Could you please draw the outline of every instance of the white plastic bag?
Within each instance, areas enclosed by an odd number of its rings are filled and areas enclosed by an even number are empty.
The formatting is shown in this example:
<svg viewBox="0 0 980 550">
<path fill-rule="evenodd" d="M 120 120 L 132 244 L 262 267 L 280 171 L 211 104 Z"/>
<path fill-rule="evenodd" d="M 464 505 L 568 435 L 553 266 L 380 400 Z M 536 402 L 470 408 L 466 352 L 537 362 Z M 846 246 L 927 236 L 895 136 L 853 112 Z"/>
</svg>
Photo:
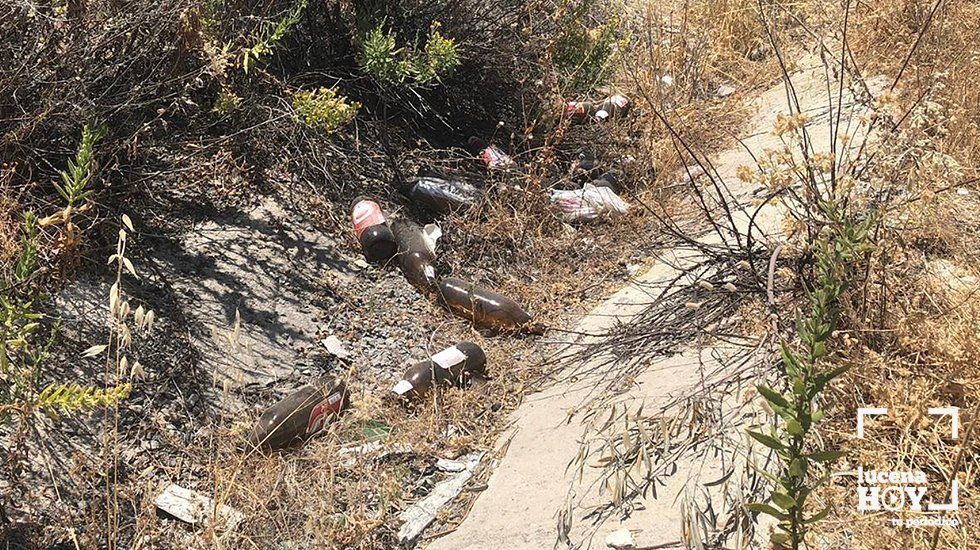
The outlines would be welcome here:
<svg viewBox="0 0 980 550">
<path fill-rule="evenodd" d="M 561 210 L 564 221 L 586 221 L 595 219 L 601 216 L 613 217 L 624 214 L 628 211 L 628 205 L 611 189 L 607 187 L 597 187 L 587 182 L 580 190 L 552 190 L 550 200 Z"/>
</svg>

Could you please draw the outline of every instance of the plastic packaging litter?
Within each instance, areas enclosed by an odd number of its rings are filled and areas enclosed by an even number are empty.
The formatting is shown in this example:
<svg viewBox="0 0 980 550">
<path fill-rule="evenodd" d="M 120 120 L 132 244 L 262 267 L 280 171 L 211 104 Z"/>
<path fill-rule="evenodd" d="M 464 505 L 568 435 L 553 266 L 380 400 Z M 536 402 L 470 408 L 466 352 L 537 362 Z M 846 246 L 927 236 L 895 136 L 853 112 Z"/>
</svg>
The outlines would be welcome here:
<svg viewBox="0 0 980 550">
<path fill-rule="evenodd" d="M 470 138 L 468 143 L 472 149 L 476 151 L 480 159 L 488 170 L 504 169 L 512 166 L 515 164 L 513 159 L 497 146 L 488 144 L 483 140 L 474 136 Z"/>
<path fill-rule="evenodd" d="M 628 98 L 621 94 L 614 94 L 597 103 L 588 101 L 574 101 L 566 103 L 566 113 L 574 122 L 581 122 L 587 119 L 592 119 L 600 122 L 611 118 L 615 118 L 626 114 L 630 107 L 630 102 Z"/>
<path fill-rule="evenodd" d="M 434 176 L 421 176 L 409 182 L 407 196 L 414 202 L 433 213 L 442 214 L 461 209 L 467 208 L 479 202 L 482 196 L 481 191 L 473 185 L 457 179 L 447 179 Z"/>
<path fill-rule="evenodd" d="M 565 221 L 584 221 L 593 220 L 603 216 L 613 217 L 627 213 L 629 206 L 609 187 L 600 187 L 587 182 L 580 190 L 552 190 L 550 201 L 559 208 Z"/>
</svg>

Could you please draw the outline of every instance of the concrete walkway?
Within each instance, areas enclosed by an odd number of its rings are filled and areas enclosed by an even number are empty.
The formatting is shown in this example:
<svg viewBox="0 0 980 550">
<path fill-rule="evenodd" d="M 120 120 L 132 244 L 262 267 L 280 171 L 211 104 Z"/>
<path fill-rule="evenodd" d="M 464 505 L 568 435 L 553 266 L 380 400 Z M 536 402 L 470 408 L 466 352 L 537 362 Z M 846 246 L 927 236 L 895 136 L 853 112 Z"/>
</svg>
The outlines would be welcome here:
<svg viewBox="0 0 980 550">
<path fill-rule="evenodd" d="M 488 549 L 545 549 L 555 547 L 558 530 L 558 511 L 565 509 L 570 487 L 576 492 L 570 541 L 578 546 L 604 548 L 606 535 L 624 529 L 630 530 L 637 548 L 683 548 L 683 513 L 680 499 L 693 482 L 717 479 L 722 471 L 720 464 L 709 460 L 701 463 L 678 463 L 678 470 L 658 492 L 657 498 L 642 499 L 642 507 L 623 520 L 615 517 L 595 528 L 582 517 L 590 507 L 603 501 L 595 485 L 599 469 L 585 467 L 583 481 L 573 484 L 574 468 L 565 469 L 578 456 L 586 427 L 578 413 L 582 398 L 602 380 L 587 376 L 568 378 L 537 394 L 529 396 L 513 416 L 512 428 L 502 436 L 500 447 L 504 455 L 465 520 L 455 531 L 430 543 L 431 550 Z M 700 373 L 712 365 L 725 367 L 726 348 L 722 345 L 690 350 L 649 363 L 628 392 L 615 398 L 620 403 L 645 403 L 645 410 L 653 410 L 677 396 L 696 391 Z M 679 248 L 662 252 L 659 262 L 580 321 L 577 331 L 595 333 L 621 322 L 627 322 L 649 305 L 652 289 L 676 277 L 682 268 L 703 258 L 692 248 Z M 771 131 L 779 113 L 788 113 L 785 88 L 781 84 L 762 94 L 752 103 L 759 110 L 741 144 L 712 158 L 713 164 L 736 198 L 729 205 L 750 204 L 752 190 L 740 182 L 735 174 L 739 166 L 756 166 L 751 154 L 782 147 L 782 142 Z M 829 103 L 823 68 L 816 59 L 792 77 L 803 112 L 807 113 L 815 151 L 829 150 Z M 778 236 L 783 213 L 775 205 L 763 211 L 755 222 L 769 233 Z M 844 120 L 855 119 L 853 102 L 845 98 Z M 736 222 L 744 233 L 748 226 L 748 214 L 736 212 Z M 719 236 L 708 233 L 703 242 L 717 242 Z M 847 131 L 842 123 L 842 133 L 855 134 L 857 127 Z"/>
</svg>

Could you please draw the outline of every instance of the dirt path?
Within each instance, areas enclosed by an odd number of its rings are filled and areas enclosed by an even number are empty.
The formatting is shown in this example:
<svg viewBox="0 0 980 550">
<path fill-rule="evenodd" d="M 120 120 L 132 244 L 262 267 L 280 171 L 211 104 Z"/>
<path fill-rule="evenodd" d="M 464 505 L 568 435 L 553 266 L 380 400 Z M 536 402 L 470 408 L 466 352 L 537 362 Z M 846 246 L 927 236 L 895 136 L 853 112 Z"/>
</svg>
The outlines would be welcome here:
<svg viewBox="0 0 980 550">
<path fill-rule="evenodd" d="M 590 436 L 580 408 L 586 395 L 602 381 L 602 375 L 567 377 L 549 389 L 529 397 L 514 415 L 512 427 L 502 438 L 498 448 L 503 456 L 465 520 L 455 531 L 431 543 L 428 548 L 438 550 L 473 548 L 513 549 L 548 548 L 555 546 L 560 511 L 567 507 L 570 488 L 574 490 L 570 542 L 585 547 L 605 547 L 605 538 L 612 532 L 629 529 L 637 548 L 682 548 L 685 493 L 695 488 L 717 500 L 726 483 L 708 490 L 696 484 L 719 478 L 723 466 L 718 460 L 678 463 L 678 470 L 656 494 L 639 500 L 643 506 L 624 519 L 615 517 L 596 527 L 583 517 L 595 505 L 608 498 L 599 494 L 597 468 L 585 467 L 582 481 L 573 484 L 574 468 L 568 468 L 580 452 L 582 441 Z M 681 394 L 696 392 L 705 372 L 726 370 L 732 350 L 725 345 L 711 345 L 660 358 L 647 365 L 627 391 L 615 397 L 615 403 L 654 409 Z M 595 334 L 620 322 L 627 322 L 649 305 L 654 292 L 681 274 L 683 268 L 704 258 L 694 247 L 680 247 L 658 253 L 658 263 L 581 320 L 576 330 Z M 788 113 L 786 90 L 781 83 L 752 101 L 759 111 L 739 145 L 712 158 L 712 163 L 733 194 L 732 206 L 751 204 L 753 189 L 739 182 L 736 173 L 739 166 L 756 166 L 752 156 L 783 145 L 771 132 L 779 113 Z M 829 151 L 827 85 L 822 64 L 815 57 L 792 77 L 803 113 L 807 113 L 815 151 Z M 778 235 L 782 216 L 778 207 L 766 207 L 755 221 L 767 234 Z M 742 233 L 749 227 L 749 215 L 738 209 L 733 215 Z M 844 121 L 856 121 L 854 101 L 845 98 Z M 711 232 L 701 242 L 714 243 L 721 239 Z M 858 128 L 842 126 L 842 132 L 853 135 Z"/>
</svg>

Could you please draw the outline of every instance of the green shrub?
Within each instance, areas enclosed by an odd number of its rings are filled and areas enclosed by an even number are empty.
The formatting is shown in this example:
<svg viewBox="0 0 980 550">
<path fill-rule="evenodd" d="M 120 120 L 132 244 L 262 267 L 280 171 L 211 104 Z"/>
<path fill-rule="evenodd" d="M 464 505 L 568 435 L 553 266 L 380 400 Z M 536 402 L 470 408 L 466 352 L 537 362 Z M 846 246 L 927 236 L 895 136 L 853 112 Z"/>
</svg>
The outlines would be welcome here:
<svg viewBox="0 0 980 550">
<path fill-rule="evenodd" d="M 395 34 L 384 31 L 381 24 L 367 32 L 361 42 L 361 55 L 360 64 L 363 71 L 378 80 L 387 83 L 403 82 L 407 77 L 410 71 L 407 63 L 400 59 L 402 50 L 397 48 Z"/>
<path fill-rule="evenodd" d="M 451 76 L 460 63 L 455 41 L 445 37 L 439 31 L 440 26 L 439 22 L 434 22 L 430 28 L 430 32 L 424 50 L 424 55 L 415 55 L 415 64 L 416 79 L 423 84 Z"/>
<path fill-rule="evenodd" d="M 218 94 L 212 109 L 214 112 L 220 116 L 227 116 L 237 111 L 241 106 L 242 102 L 242 98 L 227 88 L 223 88 Z"/>
<path fill-rule="evenodd" d="M 460 63 L 456 43 L 453 39 L 444 37 L 439 30 L 441 25 L 433 21 L 423 49 L 419 50 L 418 45 L 398 47 L 396 35 L 392 32 L 385 30 L 383 22 L 367 31 L 359 42 L 360 52 L 360 64 L 362 71 L 384 84 L 402 84 L 410 81 L 418 85 L 427 85 L 451 76 Z"/>
<path fill-rule="evenodd" d="M 243 49 L 242 66 L 244 73 L 248 73 L 249 69 L 263 57 L 270 54 L 278 47 L 281 40 L 290 33 L 298 23 L 302 12 L 306 9 L 308 0 L 299 0 L 277 23 L 264 29 L 260 37 L 253 46 Z"/>
<path fill-rule="evenodd" d="M 299 91 L 294 94 L 292 104 L 300 120 L 308 126 L 319 128 L 327 132 L 332 132 L 345 125 L 355 117 L 360 107 L 358 102 L 348 102 L 347 98 L 338 94 L 334 89 L 320 88 L 314 91 Z"/>
<path fill-rule="evenodd" d="M 587 1 L 576 11 L 555 43 L 553 51 L 553 61 L 561 77 L 563 88 L 572 92 L 586 92 L 608 83 L 616 71 L 616 63 L 619 52 L 628 42 L 628 37 L 622 35 L 618 18 L 611 18 L 608 23 L 590 28 L 585 19 L 592 3 Z"/>
</svg>

